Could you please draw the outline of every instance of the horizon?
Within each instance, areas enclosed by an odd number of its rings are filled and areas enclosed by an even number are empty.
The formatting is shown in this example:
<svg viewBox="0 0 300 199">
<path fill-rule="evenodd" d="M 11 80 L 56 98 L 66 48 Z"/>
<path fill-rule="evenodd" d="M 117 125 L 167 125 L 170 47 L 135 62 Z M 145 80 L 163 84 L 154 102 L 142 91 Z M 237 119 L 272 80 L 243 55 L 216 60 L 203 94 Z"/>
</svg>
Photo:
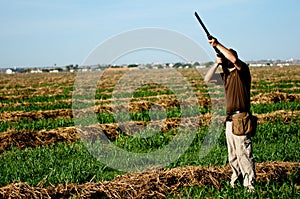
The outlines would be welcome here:
<svg viewBox="0 0 300 199">
<path fill-rule="evenodd" d="M 87 65 L 73 64 L 61 65 L 45 66 L 47 65 L 39 66 L 18 66 L 4 67 L 0 67 L 0 70 L 11 69 L 15 70 L 20 69 L 45 69 L 66 68 L 71 66 L 74 67 L 84 68 L 89 67 L 127 67 L 131 65 L 143 66 L 148 65 L 154 66 L 155 65 L 165 65 L 174 64 L 172 65 L 179 64 L 193 64 L 197 63 L 201 65 L 198 66 L 203 66 L 208 64 L 213 61 L 202 62 L 194 61 L 189 62 L 183 61 L 181 61 L 176 62 L 157 62 L 147 63 L 149 62 L 141 63 L 134 63 L 114 64 L 106 64 L 108 65 L 103 64 Z M 255 60 L 243 61 L 251 66 L 255 67 L 258 66 L 266 66 L 270 63 L 270 66 L 300 66 L 300 59 L 295 59 L 291 58 L 293 59 L 280 60 L 282 59 L 267 59 Z M 286 65 L 281 65 L 284 64 L 288 64 L 292 62 L 296 64 Z M 263 65 L 258 65 L 261 64 Z"/>
</svg>

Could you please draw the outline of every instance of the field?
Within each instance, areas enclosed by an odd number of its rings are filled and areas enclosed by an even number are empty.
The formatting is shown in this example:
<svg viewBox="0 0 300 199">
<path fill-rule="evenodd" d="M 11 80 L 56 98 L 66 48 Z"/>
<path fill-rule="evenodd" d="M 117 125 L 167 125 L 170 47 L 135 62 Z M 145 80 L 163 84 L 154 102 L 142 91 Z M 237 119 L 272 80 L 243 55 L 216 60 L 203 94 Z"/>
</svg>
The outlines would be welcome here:
<svg viewBox="0 0 300 199">
<path fill-rule="evenodd" d="M 116 89 L 129 70 L 106 69 L 97 83 L 92 101 L 85 97 L 85 88 L 74 87 L 77 79 L 76 73 L 56 73 L 0 75 L 0 197 L 5 198 L 204 198 L 300 198 L 300 153 L 299 149 L 300 137 L 300 66 L 291 66 L 287 67 L 252 67 L 251 110 L 258 118 L 257 134 L 252 138 L 254 158 L 256 162 L 257 179 L 256 192 L 250 194 L 240 185 L 232 189 L 229 184 L 231 170 L 228 164 L 225 134 L 222 128 L 213 147 L 205 157 L 200 157 L 201 146 L 207 135 L 213 114 L 213 104 L 222 105 L 222 94 L 219 87 L 208 87 L 196 69 L 178 69 L 177 71 L 189 82 L 190 88 L 186 87 L 180 80 L 162 79 L 162 85 L 155 83 L 142 84 L 135 88 L 134 82 L 127 85 L 129 90 L 133 87 L 132 96 L 128 96 L 125 89 Z M 162 168 L 151 167 L 144 171 L 120 171 L 99 161 L 90 152 L 85 141 L 108 139 L 117 147 L 133 153 L 146 154 L 161 150 L 188 131 L 196 128 L 196 132 L 187 149 L 182 152 L 175 151 L 180 155 Z M 126 166 L 126 162 L 119 162 L 111 156 L 111 161 L 119 167 Z M 114 96 L 120 96 L 127 106 L 114 102 Z M 89 117 L 91 112 L 96 117 L 97 125 Z M 145 127 L 150 123 L 155 130 L 154 132 Z M 83 122 L 75 120 L 82 117 L 88 120 Z M 77 128 L 81 122 L 88 124 Z M 185 127 L 185 132 L 180 132 L 181 126 Z M 172 82 L 172 89 L 165 85 Z M 91 73 L 82 73 L 88 78 Z M 117 111 L 119 118 L 114 117 Z M 80 93 L 74 98 L 75 92 Z M 135 166 L 139 168 L 138 161 Z M 101 128 L 101 133 L 97 132 Z"/>
</svg>

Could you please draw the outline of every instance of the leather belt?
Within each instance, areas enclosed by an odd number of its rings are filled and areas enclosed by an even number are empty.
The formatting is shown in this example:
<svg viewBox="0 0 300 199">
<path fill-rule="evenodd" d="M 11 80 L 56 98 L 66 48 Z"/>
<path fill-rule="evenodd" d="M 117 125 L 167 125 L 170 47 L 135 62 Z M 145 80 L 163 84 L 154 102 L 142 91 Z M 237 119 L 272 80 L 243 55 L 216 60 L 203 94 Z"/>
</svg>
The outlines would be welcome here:
<svg viewBox="0 0 300 199">
<path fill-rule="evenodd" d="M 227 113 L 226 121 L 232 121 L 232 115 L 242 113 L 242 111 L 232 111 L 234 112 Z"/>
<path fill-rule="evenodd" d="M 231 112 L 227 115 L 232 115 L 242 113 L 242 111 L 234 111 L 232 112 Z"/>
</svg>

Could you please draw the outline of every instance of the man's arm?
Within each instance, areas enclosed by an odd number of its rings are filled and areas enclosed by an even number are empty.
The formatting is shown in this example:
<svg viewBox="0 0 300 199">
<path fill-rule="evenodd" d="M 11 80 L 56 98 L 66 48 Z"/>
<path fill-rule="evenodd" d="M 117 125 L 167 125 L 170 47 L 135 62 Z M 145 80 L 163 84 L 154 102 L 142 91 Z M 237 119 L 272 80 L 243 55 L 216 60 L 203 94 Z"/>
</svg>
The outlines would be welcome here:
<svg viewBox="0 0 300 199">
<path fill-rule="evenodd" d="M 222 64 L 222 60 L 221 58 L 217 56 L 217 60 L 216 61 L 206 74 L 204 78 L 205 83 L 213 83 L 220 84 L 221 82 L 219 80 L 218 76 L 216 75 L 216 71 L 219 65 Z"/>
<path fill-rule="evenodd" d="M 210 45 L 217 48 L 230 62 L 234 64 L 234 66 L 240 71 L 243 66 L 242 61 L 238 59 L 237 55 L 235 54 L 230 50 L 220 43 L 219 43 L 217 39 L 213 38 L 209 40 Z"/>
</svg>

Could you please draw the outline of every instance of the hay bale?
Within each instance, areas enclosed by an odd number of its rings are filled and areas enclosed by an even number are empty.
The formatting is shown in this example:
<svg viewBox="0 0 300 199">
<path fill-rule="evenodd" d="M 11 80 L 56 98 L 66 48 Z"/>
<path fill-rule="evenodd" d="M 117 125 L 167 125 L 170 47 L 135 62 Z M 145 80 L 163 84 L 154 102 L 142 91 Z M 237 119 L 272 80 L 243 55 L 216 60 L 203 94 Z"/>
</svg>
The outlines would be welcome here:
<svg viewBox="0 0 300 199">
<path fill-rule="evenodd" d="M 229 180 L 231 175 L 231 170 L 229 166 L 221 168 L 217 167 L 205 167 L 190 166 L 178 168 L 157 170 L 133 173 L 129 173 L 122 176 L 116 176 L 114 180 L 94 183 L 95 182 L 90 182 L 78 185 L 76 184 L 69 184 L 45 187 L 32 187 L 25 183 L 14 183 L 1 188 L 0 189 L 0 197 L 5 198 L 63 198 L 76 197 L 80 198 L 95 197 L 99 198 L 103 196 L 110 198 L 165 198 L 169 194 L 176 192 L 180 188 L 194 186 L 213 186 L 217 188 L 221 188 L 220 182 Z M 286 162 L 267 162 L 256 164 L 257 181 L 278 181 L 286 178 L 291 174 L 296 172 L 295 175 L 300 177 L 300 163 Z"/>
</svg>

